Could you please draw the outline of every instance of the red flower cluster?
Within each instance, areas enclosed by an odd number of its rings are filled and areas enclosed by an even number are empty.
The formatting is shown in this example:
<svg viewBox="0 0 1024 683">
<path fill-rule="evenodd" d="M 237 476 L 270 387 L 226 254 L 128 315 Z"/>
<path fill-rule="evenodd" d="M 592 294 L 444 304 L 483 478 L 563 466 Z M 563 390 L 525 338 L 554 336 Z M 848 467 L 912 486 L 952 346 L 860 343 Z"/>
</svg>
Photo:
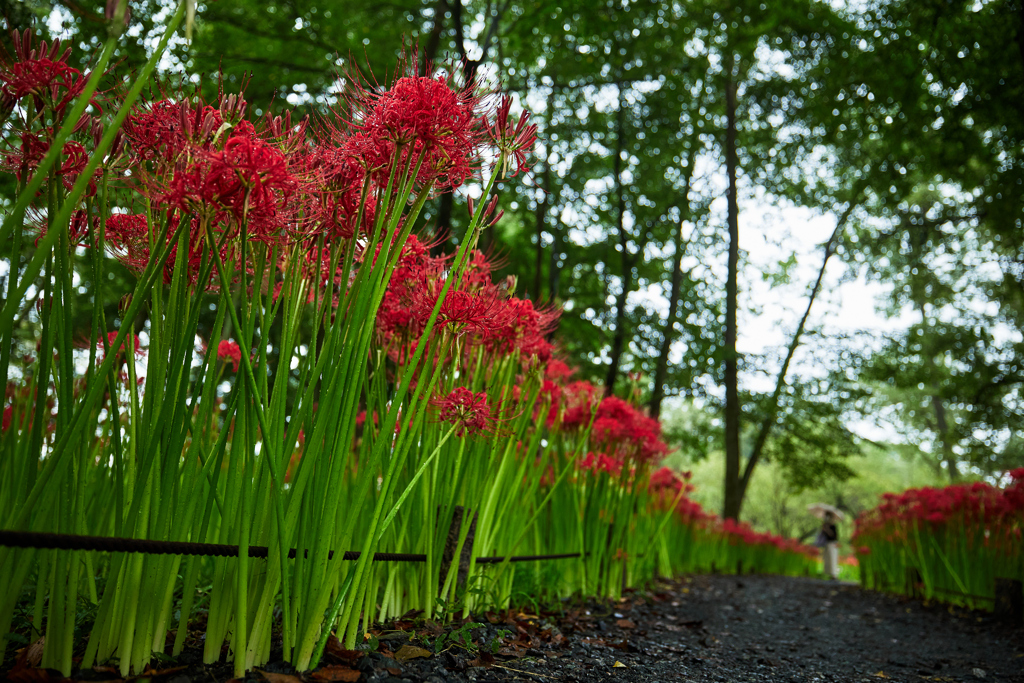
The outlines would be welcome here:
<svg viewBox="0 0 1024 683">
<path fill-rule="evenodd" d="M 924 487 L 897 493 L 883 494 L 881 505 L 858 516 L 853 539 L 867 545 L 881 541 L 912 543 L 915 534 L 911 533 L 913 526 L 934 531 L 954 526 L 963 529 L 969 544 L 1019 551 L 1021 530 L 1024 526 L 1024 468 L 1009 472 L 1011 483 L 1004 490 L 983 482 L 955 485 L 942 488 Z"/>
<path fill-rule="evenodd" d="M 12 146 L 3 154 L 1 167 L 22 180 L 30 177 L 51 148 L 57 131 L 62 126 L 69 107 L 83 91 L 88 77 L 67 64 L 71 48 L 63 49 L 59 40 L 48 43 L 44 41 L 33 47 L 32 30 L 26 29 L 23 33 L 11 32 L 14 56 L 0 52 L 0 111 L 6 119 L 19 103 L 23 106 L 16 111 L 11 138 L 20 140 L 20 146 Z M 65 187 L 70 189 L 83 170 L 88 160 L 86 149 L 78 140 L 68 140 L 62 150 L 63 158 L 57 161 L 56 174 Z M 76 132 L 85 136 L 101 129 L 91 115 L 84 115 L 76 124 Z M 102 109 L 96 101 L 91 100 L 93 108 Z M 95 184 L 90 182 L 90 192 L 95 190 Z"/>
<path fill-rule="evenodd" d="M 62 51 L 60 40 L 48 44 L 45 40 L 36 47 L 32 46 L 33 36 L 30 29 L 25 29 L 23 33 L 12 32 L 11 37 L 15 52 L 13 60 L 6 58 L 0 60 L 0 88 L 4 97 L 15 102 L 31 96 L 36 110 L 41 111 L 50 107 L 59 117 L 65 109 L 84 89 L 87 78 L 66 63 L 72 51 L 69 47 Z"/>
<path fill-rule="evenodd" d="M 435 328 L 461 338 L 463 353 L 472 354 L 482 346 L 492 360 L 511 355 L 518 355 L 545 361 L 551 358 L 551 345 L 547 338 L 553 330 L 558 314 L 554 311 L 536 309 L 530 301 L 510 296 L 505 283 L 493 283 L 491 273 L 492 265 L 483 252 L 475 251 L 460 287 L 451 286 L 441 305 Z M 405 245 L 379 311 L 377 321 L 378 337 L 395 358 L 404 357 L 408 348 L 416 344 L 438 300 L 447 276 L 447 257 L 434 258 L 429 255 L 429 245 L 419 241 L 415 236 L 410 236 Z"/>
<path fill-rule="evenodd" d="M 462 185 L 473 173 L 480 144 L 480 132 L 487 121 L 476 113 L 480 102 L 472 86 L 459 89 L 441 74 L 431 76 L 406 76 L 398 79 L 390 89 L 380 95 L 367 91 L 366 105 L 372 103 L 356 127 L 363 135 L 357 138 L 360 155 L 378 183 L 383 187 L 394 172 L 419 164 L 417 180 L 422 187 L 432 187 L 439 192 L 452 190 Z"/>
<path fill-rule="evenodd" d="M 390 182 L 404 177 L 413 191 L 444 192 L 460 186 L 476 172 L 485 146 L 495 148 L 500 159 L 514 158 L 518 170 L 524 168 L 536 133 L 525 112 L 516 123 L 510 119 L 510 100 L 482 100 L 474 83 L 460 84 L 441 70 L 422 76 L 402 63 L 390 87 L 354 85 L 344 99 L 349 108 L 315 128 L 304 121 L 293 123 L 289 114 L 250 123 L 242 96 L 222 94 L 217 102 L 206 103 L 200 95 L 179 93 L 135 105 L 103 163 L 112 186 L 124 185 L 148 200 L 145 216 L 110 217 L 107 240 L 113 254 L 133 270 L 141 270 L 164 246 L 159 237 L 185 225 L 187 257 L 175 242 L 164 279 L 184 264 L 187 282 L 197 289 L 215 288 L 221 279 L 212 269 L 213 249 L 236 274 L 252 271 L 255 257 L 277 247 L 282 270 L 293 250 L 311 253 L 321 237 L 329 248 L 344 240 L 362 239 L 383 212 L 401 212 L 403 206 L 380 206 Z M 4 167 L 22 177 L 33 171 L 50 147 L 64 108 L 80 94 L 86 77 L 66 63 L 71 52 L 56 42 L 33 47 L 31 32 L 13 35 L 15 57 L 0 59 L 0 110 L 11 111 L 22 98 L 35 97 L 34 115 L 12 139 L 21 141 L 2 156 Z M 455 290 L 443 303 L 442 328 L 477 337 L 493 348 L 547 358 L 551 349 L 545 338 L 555 316 L 509 296 L 490 281 L 490 267 L 481 254 L 466 279 L 472 290 Z M 436 300 L 442 279 L 407 270 L 414 267 L 433 269 L 432 276 L 444 272 L 443 264 L 431 258 L 418 264 L 404 263 L 383 313 L 385 330 L 411 328 L 405 343 L 415 343 L 415 325 Z M 69 189 L 83 170 L 103 127 L 91 117 L 84 117 L 64 149 L 57 176 Z M 309 299 L 338 300 L 339 290 L 349 285 L 334 273 L 321 272 L 309 282 L 335 291 Z M 116 93 L 95 109 L 122 107 Z M 321 269 L 332 262 L 318 253 L 308 262 Z M 414 284 L 415 300 L 402 290 L 408 280 Z M 203 263 L 210 273 L 209 281 L 199 282 Z M 240 248 L 243 234 L 250 248 Z"/>
<path fill-rule="evenodd" d="M 492 433 L 496 428 L 497 420 L 492 411 L 485 392 L 475 393 L 463 387 L 458 387 L 445 396 L 433 398 L 430 404 L 439 411 L 439 420 L 454 425 L 456 436 L 474 435 L 480 433 Z"/>
<path fill-rule="evenodd" d="M 803 554 L 809 557 L 817 557 L 817 550 L 810 546 L 805 545 L 794 539 L 788 539 L 774 534 L 754 531 L 747 523 L 726 519 L 720 523 L 721 532 L 731 544 L 741 544 L 752 547 L 761 546 L 771 546 L 781 551 Z"/>
<path fill-rule="evenodd" d="M 232 366 L 232 369 L 237 373 L 241 360 L 241 349 L 237 342 L 229 340 L 223 340 L 218 345 L 218 349 L 217 354 L 219 359 L 225 362 L 226 366 L 229 362 Z"/>
</svg>

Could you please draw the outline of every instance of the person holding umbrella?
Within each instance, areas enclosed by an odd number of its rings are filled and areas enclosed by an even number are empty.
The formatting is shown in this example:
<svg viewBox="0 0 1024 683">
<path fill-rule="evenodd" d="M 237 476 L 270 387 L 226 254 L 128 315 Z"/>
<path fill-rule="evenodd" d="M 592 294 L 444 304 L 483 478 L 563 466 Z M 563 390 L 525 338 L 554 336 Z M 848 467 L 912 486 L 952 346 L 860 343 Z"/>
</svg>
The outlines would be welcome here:
<svg viewBox="0 0 1024 683">
<path fill-rule="evenodd" d="M 809 511 L 822 519 L 822 525 L 815 544 L 822 549 L 825 575 L 832 579 L 837 579 L 839 574 L 838 555 L 838 536 L 837 521 L 843 518 L 843 513 L 833 506 L 822 503 L 817 503 L 807 507 Z"/>
</svg>

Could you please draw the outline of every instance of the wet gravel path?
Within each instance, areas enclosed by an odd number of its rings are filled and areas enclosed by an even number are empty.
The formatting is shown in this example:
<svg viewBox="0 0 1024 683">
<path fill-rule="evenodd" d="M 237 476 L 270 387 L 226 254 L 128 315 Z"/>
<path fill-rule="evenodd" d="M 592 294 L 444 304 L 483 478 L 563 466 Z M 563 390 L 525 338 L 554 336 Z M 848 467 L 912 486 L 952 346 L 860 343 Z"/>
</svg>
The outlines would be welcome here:
<svg viewBox="0 0 1024 683">
<path fill-rule="evenodd" d="M 864 591 L 855 585 L 811 579 L 753 575 L 749 576 L 698 576 L 662 584 L 613 604 L 564 605 L 558 612 L 490 614 L 478 618 L 484 625 L 459 630 L 409 618 L 374 630 L 374 652 L 344 650 L 333 640 L 318 671 L 297 676 L 288 664 L 277 661 L 247 674 L 246 683 L 331 683 L 337 681 L 392 683 L 536 682 L 557 681 L 578 683 L 687 681 L 692 683 L 899 681 L 1024 682 L 1024 627 L 996 622 L 991 615 Z M 161 662 L 143 676 L 157 683 L 233 683 L 230 664 L 203 666 L 200 658 L 201 631 L 189 635 L 192 645 L 176 662 Z M 56 683 L 62 680 L 58 673 L 17 666 L 6 678 L 16 683 Z M 73 673 L 72 680 L 115 681 L 111 666 Z"/>
<path fill-rule="evenodd" d="M 762 576 L 709 576 L 684 580 L 668 590 L 620 603 L 610 615 L 586 615 L 584 620 L 570 618 L 562 632 L 573 631 L 569 647 L 530 661 L 507 663 L 518 669 L 552 678 L 490 671 L 478 675 L 474 680 L 649 681 L 737 682 L 746 681 L 972 681 L 1024 681 L 1024 629 L 995 622 L 990 615 L 917 602 L 861 590 L 858 586 L 811 579 Z"/>
</svg>

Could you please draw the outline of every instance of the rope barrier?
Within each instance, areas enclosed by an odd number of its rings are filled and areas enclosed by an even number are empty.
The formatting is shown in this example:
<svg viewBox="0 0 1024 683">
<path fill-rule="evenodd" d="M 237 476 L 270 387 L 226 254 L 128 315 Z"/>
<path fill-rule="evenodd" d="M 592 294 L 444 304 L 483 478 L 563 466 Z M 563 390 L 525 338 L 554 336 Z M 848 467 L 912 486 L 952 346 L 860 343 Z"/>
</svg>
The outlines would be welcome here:
<svg viewBox="0 0 1024 683">
<path fill-rule="evenodd" d="M 153 554 L 166 554 L 204 556 L 237 557 L 240 546 L 233 545 L 107 537 L 35 532 L 0 530 L 0 544 L 7 547 L 118 552 Z M 497 564 L 506 560 L 514 562 L 564 559 L 580 557 L 581 553 L 563 553 L 565 554 L 481 557 L 476 558 L 476 564 Z M 373 557 L 374 562 L 426 562 L 426 554 L 378 552 Z M 269 548 L 264 546 L 249 546 L 248 557 L 268 558 Z M 361 551 L 345 551 L 344 560 L 357 560 L 361 556 Z M 294 559 L 298 551 L 294 548 L 289 551 L 288 557 Z M 334 551 L 329 551 L 328 559 L 333 558 Z M 308 549 L 303 555 L 308 558 Z"/>
</svg>

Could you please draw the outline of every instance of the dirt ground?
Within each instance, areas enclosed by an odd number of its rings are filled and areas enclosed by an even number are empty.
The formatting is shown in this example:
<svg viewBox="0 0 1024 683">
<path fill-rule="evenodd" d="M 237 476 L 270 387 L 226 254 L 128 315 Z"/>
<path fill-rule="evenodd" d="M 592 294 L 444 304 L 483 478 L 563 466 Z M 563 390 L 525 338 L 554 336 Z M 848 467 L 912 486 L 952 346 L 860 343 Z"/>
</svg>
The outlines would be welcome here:
<svg viewBox="0 0 1024 683">
<path fill-rule="evenodd" d="M 864 591 L 855 585 L 805 578 L 718 575 L 689 577 L 633 594 L 616 604 L 565 604 L 555 611 L 532 614 L 519 611 L 478 616 L 479 626 L 446 628 L 411 618 L 382 626 L 366 644 L 376 651 L 345 651 L 333 640 L 318 672 L 297 676 L 286 662 L 271 663 L 245 677 L 251 683 L 321 683 L 337 681 L 374 681 L 384 683 L 447 683 L 504 681 L 623 682 L 687 681 L 692 683 L 895 681 L 991 681 L 1024 683 L 1024 627 L 997 622 L 991 615 Z M 196 646 L 175 662 L 161 662 L 145 676 L 159 683 L 223 683 L 231 678 L 231 665 L 203 666 Z M 6 676 L 16 683 L 59 682 L 61 676 L 18 666 Z M 75 672 L 72 679 L 98 681 L 115 679 L 112 668 Z"/>
</svg>

